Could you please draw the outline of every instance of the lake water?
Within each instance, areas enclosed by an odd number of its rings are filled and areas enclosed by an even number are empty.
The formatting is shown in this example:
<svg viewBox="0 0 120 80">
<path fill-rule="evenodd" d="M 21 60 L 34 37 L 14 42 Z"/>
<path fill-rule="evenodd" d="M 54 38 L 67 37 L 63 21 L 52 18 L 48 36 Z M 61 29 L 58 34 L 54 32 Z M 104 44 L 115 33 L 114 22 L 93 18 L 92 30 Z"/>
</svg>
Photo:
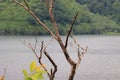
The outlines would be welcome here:
<svg viewBox="0 0 120 80">
<path fill-rule="evenodd" d="M 75 36 L 77 41 L 83 46 L 83 47 L 88 46 L 88 50 L 82 61 L 75 77 L 75 80 L 120 80 L 120 36 L 101 36 L 93 35 L 95 36 L 87 35 L 84 35 L 80 36 Z M 5 67 L 7 69 L 6 76 L 6 80 L 24 80 L 23 78 L 22 69 L 26 69 L 28 70 L 30 62 L 34 60 L 36 61 L 36 58 L 30 49 L 23 44 L 24 40 L 27 42 L 32 42 L 34 41 L 34 37 L 32 36 L 0 36 L 0 73 L 1 75 Z M 54 39 L 51 44 L 48 46 L 47 50 L 49 53 L 53 58 L 58 65 L 59 65 L 55 80 L 67 80 L 69 73 L 69 65 L 64 58 L 64 56 L 60 49 L 59 48 L 58 44 L 57 44 Z M 69 51 L 71 55 L 74 59 L 76 59 L 75 54 L 75 50 L 76 48 L 72 46 L 73 44 L 71 39 L 69 43 L 70 44 Z M 41 43 L 42 40 L 49 41 L 51 38 L 48 36 L 41 36 L 43 37 L 38 37 L 38 39 Z M 44 59 L 44 62 L 48 68 L 52 67 L 49 63 L 47 59 Z M 44 80 L 48 80 L 46 76 Z"/>
</svg>

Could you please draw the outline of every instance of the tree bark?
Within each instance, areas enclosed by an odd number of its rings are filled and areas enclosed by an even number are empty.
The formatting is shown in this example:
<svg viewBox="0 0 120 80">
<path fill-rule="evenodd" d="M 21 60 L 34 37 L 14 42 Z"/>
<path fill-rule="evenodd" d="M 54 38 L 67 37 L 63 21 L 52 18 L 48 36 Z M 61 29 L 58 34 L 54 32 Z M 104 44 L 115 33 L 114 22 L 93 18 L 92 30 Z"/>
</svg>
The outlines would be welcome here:
<svg viewBox="0 0 120 80">
<path fill-rule="evenodd" d="M 67 80 L 73 80 L 76 73 L 76 69 L 77 65 L 75 64 L 71 66 L 71 72 L 69 76 L 69 79 Z"/>
</svg>

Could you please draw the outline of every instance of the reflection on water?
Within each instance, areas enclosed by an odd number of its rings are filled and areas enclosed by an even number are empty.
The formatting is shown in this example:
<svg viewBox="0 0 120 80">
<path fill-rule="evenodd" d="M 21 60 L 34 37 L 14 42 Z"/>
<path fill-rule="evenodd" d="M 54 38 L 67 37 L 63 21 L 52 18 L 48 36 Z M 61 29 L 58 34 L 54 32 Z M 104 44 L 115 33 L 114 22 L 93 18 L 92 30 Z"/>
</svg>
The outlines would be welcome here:
<svg viewBox="0 0 120 80">
<path fill-rule="evenodd" d="M 75 80 L 120 80 L 120 75 L 119 77 L 120 71 L 120 49 L 120 43 L 119 45 L 120 40 L 120 36 L 91 36 L 86 35 L 82 36 L 76 36 L 77 41 L 81 43 L 82 46 L 89 46 L 88 51 L 84 58 L 83 59 L 81 64 L 75 77 Z M 23 80 L 23 76 L 21 70 L 24 69 L 28 69 L 30 61 L 36 60 L 36 59 L 34 55 L 29 48 L 28 48 L 23 44 L 23 40 L 31 42 L 34 41 L 34 37 L 28 36 L 7 36 L 0 36 L 0 74 L 2 74 L 3 69 L 6 68 L 7 70 L 6 76 L 6 80 Z M 54 59 L 57 64 L 59 65 L 59 69 L 56 75 L 56 79 L 54 80 L 67 80 L 67 79 L 69 72 L 69 65 L 64 58 L 64 56 L 59 48 L 58 44 L 53 40 L 53 42 L 49 46 L 47 50 Z M 41 43 L 42 40 L 49 41 L 50 39 L 51 38 L 47 36 L 38 37 L 38 38 Z M 74 48 L 73 50 L 71 49 L 75 47 L 70 47 L 70 49 L 69 51 L 74 59 L 76 59 L 74 51 Z M 46 58 L 43 62 L 47 64 L 47 67 L 51 67 L 51 66 L 48 62 Z M 71 39 L 69 43 L 71 44 Z M 48 80 L 46 77 L 45 80 Z"/>
</svg>

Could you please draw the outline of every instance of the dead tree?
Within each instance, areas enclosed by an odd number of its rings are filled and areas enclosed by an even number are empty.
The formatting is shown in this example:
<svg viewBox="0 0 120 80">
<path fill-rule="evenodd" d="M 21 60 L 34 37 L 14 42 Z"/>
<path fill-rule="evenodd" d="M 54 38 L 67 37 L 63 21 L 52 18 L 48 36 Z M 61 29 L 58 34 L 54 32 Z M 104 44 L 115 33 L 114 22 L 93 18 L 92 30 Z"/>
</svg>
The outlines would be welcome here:
<svg viewBox="0 0 120 80">
<path fill-rule="evenodd" d="M 78 14 L 77 12 L 73 19 L 72 24 L 71 22 L 70 28 L 66 37 L 66 41 L 65 42 L 63 41 L 59 32 L 58 26 L 55 19 L 53 12 L 54 3 L 53 0 L 44 0 L 46 5 L 46 7 L 48 11 L 52 23 L 54 28 L 54 33 L 46 24 L 45 25 L 43 21 L 42 23 L 42 20 L 35 15 L 35 14 L 30 8 L 27 2 L 27 0 L 23 0 L 23 2 L 21 2 L 17 0 L 12 0 L 15 2 L 19 5 L 21 6 L 34 17 L 39 24 L 48 32 L 49 32 L 52 37 L 52 39 L 55 39 L 57 41 L 61 48 L 66 59 L 69 64 L 70 64 L 71 68 L 70 74 L 68 80 L 73 80 L 76 73 L 78 67 L 83 57 L 87 50 L 87 46 L 86 48 L 82 48 L 77 42 L 76 40 L 71 34 L 73 27 L 74 24 L 77 18 Z M 43 64 L 41 60 L 43 53 L 44 53 L 54 67 L 54 69 L 51 69 L 49 72 L 46 68 L 46 67 L 43 66 L 44 69 L 47 73 L 50 80 L 53 80 L 55 76 L 55 74 L 57 71 L 57 66 L 52 58 L 51 58 L 46 50 L 47 46 L 46 48 L 45 46 L 42 41 L 40 52 L 40 56 L 38 56 L 35 49 L 36 49 L 37 39 L 34 46 L 32 46 L 29 42 L 29 46 L 33 52 L 36 56 L 41 66 Z M 67 48 L 68 47 L 68 43 L 70 36 L 74 41 L 74 42 L 77 46 L 78 49 L 76 50 L 78 50 L 76 55 L 78 56 L 78 61 L 76 62 L 71 58 Z M 79 50 L 81 49 L 82 51 Z"/>
</svg>

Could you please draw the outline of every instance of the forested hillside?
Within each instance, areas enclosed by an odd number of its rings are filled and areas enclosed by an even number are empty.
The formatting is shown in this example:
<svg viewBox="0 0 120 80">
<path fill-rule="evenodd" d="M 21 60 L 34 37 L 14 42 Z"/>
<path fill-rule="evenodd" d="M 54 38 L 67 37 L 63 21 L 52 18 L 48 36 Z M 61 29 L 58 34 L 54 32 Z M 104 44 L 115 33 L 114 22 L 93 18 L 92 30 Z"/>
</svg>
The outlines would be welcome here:
<svg viewBox="0 0 120 80">
<path fill-rule="evenodd" d="M 75 0 L 82 5 L 85 5 L 90 11 L 94 13 L 98 13 L 102 15 L 106 16 L 110 18 L 119 24 L 120 24 L 120 0 Z"/>
<path fill-rule="evenodd" d="M 120 2 L 119 0 L 93 0 L 75 0 L 77 1 L 71 0 L 55 0 L 54 8 L 54 12 L 55 18 L 57 22 L 59 27 L 59 32 L 60 30 L 61 34 L 65 34 L 69 27 L 70 22 L 71 24 L 72 19 L 76 13 L 77 12 L 79 12 L 79 16 L 78 16 L 77 20 L 73 29 L 73 33 L 76 34 L 109 34 L 113 33 L 118 34 L 120 31 L 120 16 L 119 12 L 120 12 L 119 6 Z M 40 26 L 35 20 L 32 16 L 30 16 L 28 12 L 26 12 L 23 8 L 9 0 L 1 0 L 0 3 L 0 35 L 34 35 L 37 27 L 37 31 L 39 35 L 48 34 L 47 32 L 43 30 Z M 43 1 L 44 0 L 28 0 L 30 7 L 41 20 L 45 23 L 50 26 L 51 29 L 53 29 L 47 10 Z M 116 5 L 113 7 L 111 6 Z M 109 7 L 108 5 L 109 2 Z"/>
</svg>

